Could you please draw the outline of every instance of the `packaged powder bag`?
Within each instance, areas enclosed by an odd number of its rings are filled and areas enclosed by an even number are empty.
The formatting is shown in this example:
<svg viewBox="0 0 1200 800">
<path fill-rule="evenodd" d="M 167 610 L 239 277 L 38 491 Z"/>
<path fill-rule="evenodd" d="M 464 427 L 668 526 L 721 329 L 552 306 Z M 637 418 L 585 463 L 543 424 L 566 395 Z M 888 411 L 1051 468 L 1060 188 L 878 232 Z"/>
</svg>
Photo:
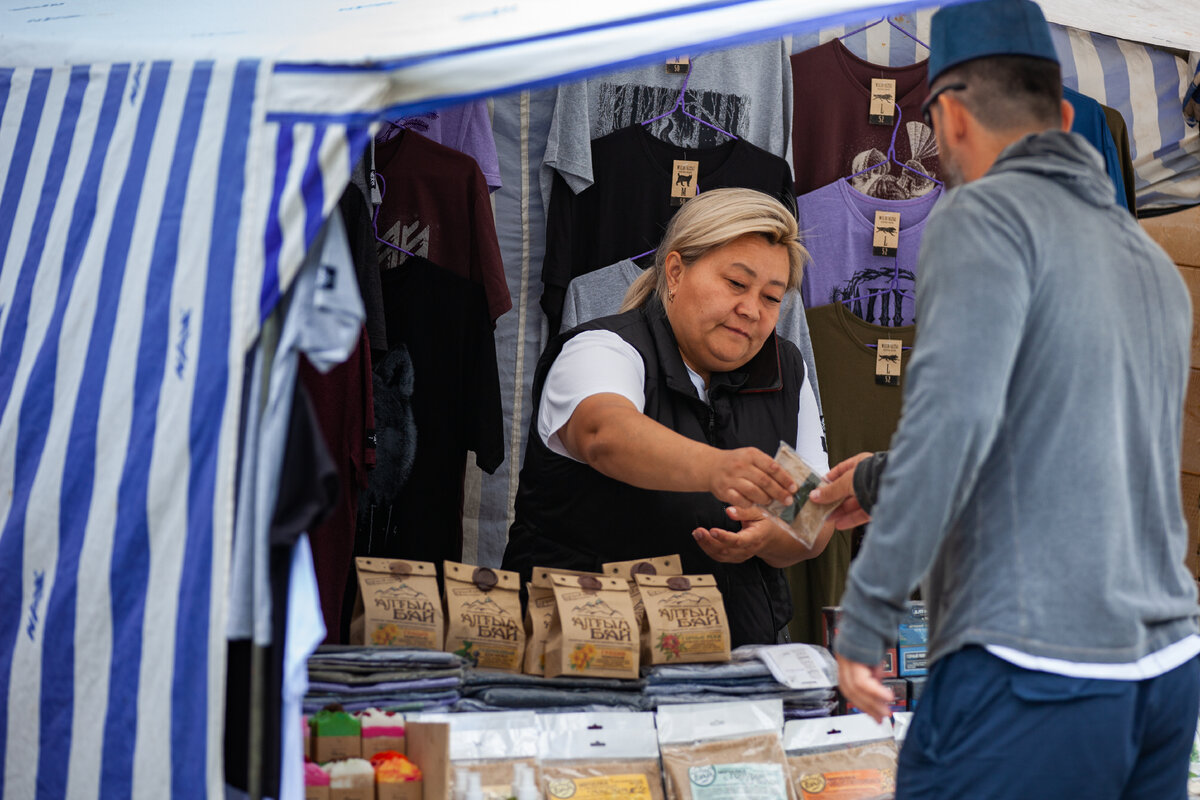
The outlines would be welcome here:
<svg viewBox="0 0 1200 800">
<path fill-rule="evenodd" d="M 536 714 L 530 710 L 509 712 L 461 712 L 449 714 L 419 714 L 420 721 L 445 721 L 450 723 L 449 745 L 450 765 L 452 775 L 450 797 L 456 796 L 458 778 L 463 770 L 480 776 L 483 800 L 508 800 L 515 796 L 517 772 L 514 765 L 522 764 L 532 769 L 537 769 L 538 733 Z"/>
<path fill-rule="evenodd" d="M 786 443 L 781 442 L 774 458 L 796 482 L 798 489 L 793 495 L 791 505 L 785 505 L 775 499 L 765 506 L 759 506 L 773 522 L 807 547 L 812 548 L 827 517 L 840 504 L 836 502 L 821 504 L 809 500 L 809 493 L 822 483 L 824 476 L 809 465 Z"/>
<path fill-rule="evenodd" d="M 545 656 L 545 673 L 547 677 L 570 676 L 625 678 L 637 679 L 639 666 L 639 636 L 627 583 L 624 579 L 602 577 L 553 575 L 552 580 L 556 601 L 557 614 L 553 619 Z"/>
<path fill-rule="evenodd" d="M 645 662 L 652 665 L 667 663 L 720 662 L 730 660 L 730 631 L 723 600 L 714 577 L 710 575 L 671 576 L 636 574 L 635 578 L 646 609 L 646 629 L 642 641 L 642 654 Z"/>
<path fill-rule="evenodd" d="M 357 626 L 352 622 L 352 642 L 370 645 L 386 645 L 438 650 L 442 649 L 444 623 L 434 563 L 394 559 L 359 557 L 355 559 L 363 611 L 363 633 L 360 642 L 354 642 Z"/>
<path fill-rule="evenodd" d="M 634 576 L 638 574 L 671 576 L 682 574 L 682 566 L 678 554 L 658 557 L 619 562 L 610 562 L 602 564 L 604 574 L 629 580 L 630 592 L 639 626 L 643 625 L 645 618 L 644 606 Z"/>
<path fill-rule="evenodd" d="M 672 705 L 659 708 L 656 715 L 659 745 L 665 778 L 667 800 L 796 800 L 788 775 L 781 735 L 783 720 L 782 701 L 776 700 Z"/>
<path fill-rule="evenodd" d="M 800 800 L 890 800 L 894 795 L 898 752 L 891 723 L 885 720 L 881 725 L 863 714 L 845 716 L 787 721 L 784 732 L 784 745 L 793 786 Z"/>
<path fill-rule="evenodd" d="M 473 666 L 520 672 L 524 653 L 525 639 L 519 595 L 520 583 L 518 573 L 472 566 L 446 561 L 444 565 L 444 577 L 447 623 L 445 650 L 466 658 Z"/>
<path fill-rule="evenodd" d="M 654 714 L 647 712 L 581 712 L 543 715 L 538 716 L 539 734 L 539 755 L 542 779 L 540 785 L 543 796 L 556 800 L 664 800 Z"/>
<path fill-rule="evenodd" d="M 556 611 L 556 604 L 551 576 L 557 574 L 574 576 L 587 575 L 596 575 L 593 573 L 535 566 L 532 571 L 531 580 L 527 585 L 528 598 L 525 617 L 526 645 L 524 663 L 524 673 L 536 675 L 545 675 L 545 648 Z"/>
</svg>

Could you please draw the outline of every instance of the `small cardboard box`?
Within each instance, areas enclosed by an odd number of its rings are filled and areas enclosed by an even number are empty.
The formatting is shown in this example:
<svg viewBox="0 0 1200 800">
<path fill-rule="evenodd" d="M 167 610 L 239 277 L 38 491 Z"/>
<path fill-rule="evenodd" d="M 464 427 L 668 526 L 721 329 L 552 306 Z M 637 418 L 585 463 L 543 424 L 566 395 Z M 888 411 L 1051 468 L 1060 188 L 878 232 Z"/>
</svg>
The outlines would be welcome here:
<svg viewBox="0 0 1200 800">
<path fill-rule="evenodd" d="M 305 786 L 305 800 L 330 800 L 330 786 Z"/>
<path fill-rule="evenodd" d="M 408 781 L 404 782 L 376 782 L 376 800 L 423 800 L 423 781 Z"/>
<path fill-rule="evenodd" d="M 909 601 L 908 606 L 908 615 L 900 621 L 898 632 L 899 675 L 905 677 L 926 675 L 927 671 L 927 656 L 928 624 L 925 603 Z"/>
<path fill-rule="evenodd" d="M 835 640 L 841 612 L 840 607 L 822 607 L 823 643 L 826 648 L 833 651 L 833 644 Z M 885 650 L 883 659 L 880 665 L 882 672 L 882 677 L 889 678 L 898 677 L 897 658 L 897 651 L 894 646 Z"/>
<path fill-rule="evenodd" d="M 1200 205 L 1185 210 L 1140 220 L 1141 225 L 1151 237 L 1163 248 L 1177 265 L 1200 267 Z"/>
<path fill-rule="evenodd" d="M 915 711 L 920 697 L 924 690 L 927 679 L 926 677 L 917 677 L 907 679 L 908 687 L 908 711 Z"/>
<path fill-rule="evenodd" d="M 313 729 L 313 760 L 320 763 L 361 757 L 361 726 L 358 719 L 343 711 L 334 711 L 322 710 L 311 718 L 310 723 Z"/>
<path fill-rule="evenodd" d="M 369 786 L 365 785 L 349 788 L 329 788 L 329 800 L 375 800 L 375 793 L 373 785 Z"/>
<path fill-rule="evenodd" d="M 908 704 L 908 684 L 906 680 L 898 678 L 889 678 L 882 681 L 883 685 L 893 691 L 895 699 L 889 708 L 892 713 L 906 711 Z M 862 713 L 860 709 L 850 703 L 844 697 L 840 697 L 841 714 Z"/>
<path fill-rule="evenodd" d="M 450 724 L 445 722 L 423 722 L 411 721 L 406 724 L 407 757 L 422 771 L 422 800 L 448 800 L 451 785 L 450 758 Z"/>
</svg>

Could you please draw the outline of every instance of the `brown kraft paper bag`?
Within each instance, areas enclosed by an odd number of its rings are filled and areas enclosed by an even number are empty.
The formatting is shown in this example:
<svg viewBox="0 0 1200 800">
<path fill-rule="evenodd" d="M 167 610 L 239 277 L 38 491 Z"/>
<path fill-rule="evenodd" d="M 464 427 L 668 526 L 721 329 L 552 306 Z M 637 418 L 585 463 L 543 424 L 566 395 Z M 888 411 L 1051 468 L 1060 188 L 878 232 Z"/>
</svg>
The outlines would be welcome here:
<svg viewBox="0 0 1200 800">
<path fill-rule="evenodd" d="M 525 644 L 525 632 L 522 621 L 519 591 L 521 582 L 516 572 L 477 567 L 447 561 L 443 563 L 447 621 L 447 633 L 444 649 L 467 659 L 473 666 L 520 672 Z"/>
<path fill-rule="evenodd" d="M 639 636 L 626 580 L 606 577 L 553 575 L 552 579 L 557 609 L 545 653 L 545 673 L 548 678 L 562 675 L 637 679 L 639 664 Z"/>
<path fill-rule="evenodd" d="M 639 627 L 644 629 L 645 619 L 644 605 L 634 576 L 638 574 L 675 576 L 682 574 L 682 565 L 678 555 L 664 556 L 620 562 L 610 562 L 602 564 L 602 569 L 605 575 L 624 578 L 629 582 L 630 592 Z"/>
<path fill-rule="evenodd" d="M 722 598 L 712 575 L 668 576 L 637 574 L 635 578 L 646 608 L 646 631 L 642 638 L 643 658 L 647 664 L 710 662 L 728 661 L 730 657 L 730 638 L 728 622 Z"/>
<path fill-rule="evenodd" d="M 556 604 L 551 577 L 555 574 L 579 576 L 593 574 L 579 571 L 542 567 L 533 567 L 532 580 L 527 585 L 528 598 L 525 617 L 526 645 L 524 664 L 524 673 L 538 675 L 545 675 L 545 648 L 556 611 Z"/>
<path fill-rule="evenodd" d="M 358 633 L 357 619 L 351 623 L 351 643 L 397 646 L 442 650 L 444 623 L 434 563 L 394 559 L 357 557 L 356 564 L 362 609 L 362 634 Z M 360 609 L 356 603 L 355 617 Z"/>
</svg>

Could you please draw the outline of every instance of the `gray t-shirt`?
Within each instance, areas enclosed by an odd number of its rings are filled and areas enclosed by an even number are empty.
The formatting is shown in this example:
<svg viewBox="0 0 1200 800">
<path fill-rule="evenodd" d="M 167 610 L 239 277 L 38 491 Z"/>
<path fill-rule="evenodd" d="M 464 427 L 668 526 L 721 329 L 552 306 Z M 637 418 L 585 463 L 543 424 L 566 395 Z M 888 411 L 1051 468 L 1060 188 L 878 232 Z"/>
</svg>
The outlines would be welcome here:
<svg viewBox="0 0 1200 800">
<path fill-rule="evenodd" d="M 738 48 L 701 54 L 692 59 L 684 105 L 687 111 L 791 163 L 792 79 L 789 49 L 782 39 Z M 548 202 L 553 172 L 556 168 L 576 194 L 593 183 L 590 141 L 629 125 L 641 123 L 671 110 L 683 86 L 685 75 L 668 73 L 664 62 L 599 76 L 559 87 L 541 173 L 543 203 Z M 715 146 L 728 140 L 720 133 L 677 112 L 650 125 L 653 136 L 676 145 L 701 148 Z"/>
<path fill-rule="evenodd" d="M 564 331 L 596 318 L 618 313 L 627 290 L 642 271 L 632 260 L 626 259 L 619 262 L 573 279 L 567 288 L 560 331 Z M 801 353 L 819 410 L 821 406 L 818 380 L 809 329 L 799 292 L 793 289 L 784 295 L 776 328 L 778 334 L 794 344 Z"/>
</svg>

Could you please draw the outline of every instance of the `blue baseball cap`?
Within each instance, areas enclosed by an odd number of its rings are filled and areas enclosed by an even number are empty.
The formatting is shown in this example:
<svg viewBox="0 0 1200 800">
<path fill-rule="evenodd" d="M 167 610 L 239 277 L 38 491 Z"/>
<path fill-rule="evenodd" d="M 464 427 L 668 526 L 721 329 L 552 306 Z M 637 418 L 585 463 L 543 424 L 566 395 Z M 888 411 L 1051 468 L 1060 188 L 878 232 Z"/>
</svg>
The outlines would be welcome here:
<svg viewBox="0 0 1200 800">
<path fill-rule="evenodd" d="M 928 64 L 928 78 L 930 85 L 947 69 L 978 58 L 1009 55 L 1033 57 L 1059 62 L 1046 20 L 1039 6 L 1030 0 L 979 0 L 945 7 L 933 15 L 931 26 L 931 51 Z"/>
</svg>

